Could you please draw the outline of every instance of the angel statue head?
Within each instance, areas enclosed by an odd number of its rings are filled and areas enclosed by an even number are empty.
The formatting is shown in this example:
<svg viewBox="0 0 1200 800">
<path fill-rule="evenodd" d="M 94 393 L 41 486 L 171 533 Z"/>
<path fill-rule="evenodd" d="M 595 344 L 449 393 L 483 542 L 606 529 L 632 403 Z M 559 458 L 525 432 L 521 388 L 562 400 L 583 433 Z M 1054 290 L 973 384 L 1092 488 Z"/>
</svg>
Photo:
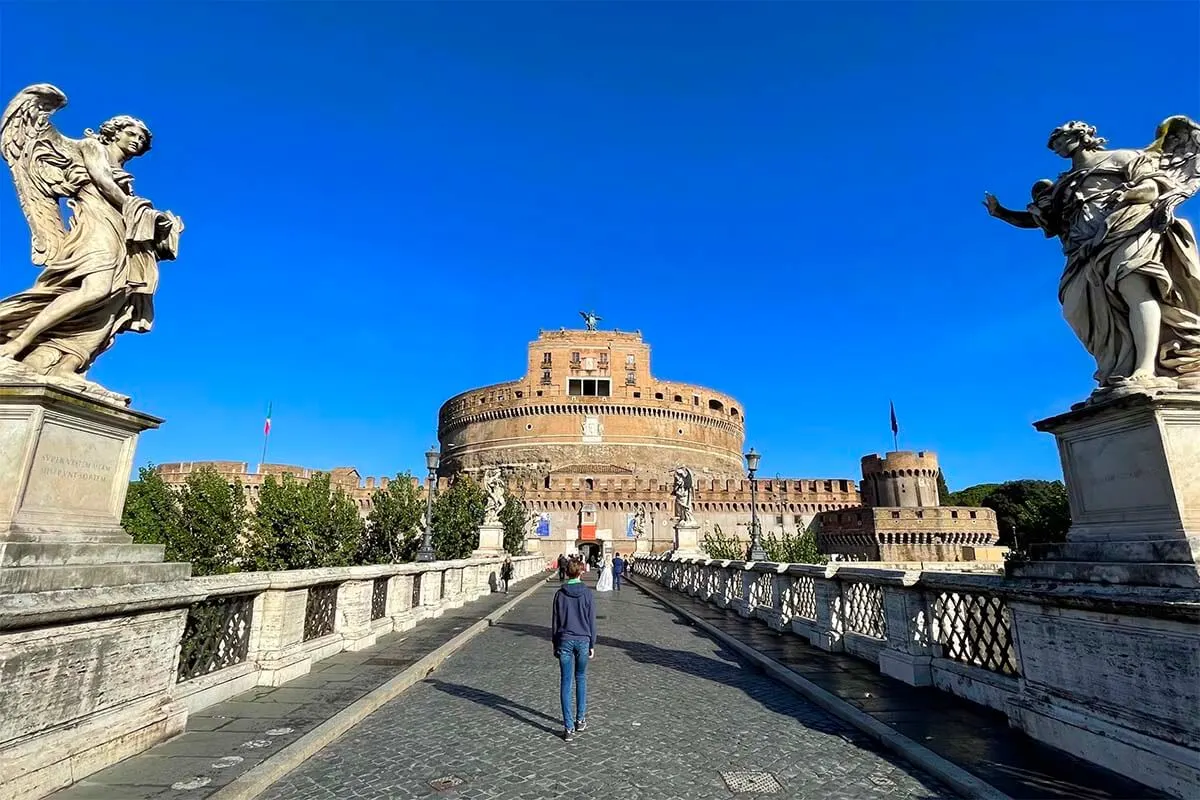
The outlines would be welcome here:
<svg viewBox="0 0 1200 800">
<path fill-rule="evenodd" d="M 1096 127 L 1081 121 L 1072 121 L 1059 126 L 1053 130 L 1048 140 L 1047 147 L 1064 158 L 1070 158 L 1076 150 L 1101 150 L 1108 141 L 1097 135 Z"/>
<path fill-rule="evenodd" d="M 95 132 L 90 129 L 85 130 L 85 136 L 97 139 L 105 145 L 114 145 L 125 161 L 146 154 L 152 149 L 152 133 L 143 121 L 128 115 L 118 115 L 101 124 L 99 131 Z"/>
</svg>

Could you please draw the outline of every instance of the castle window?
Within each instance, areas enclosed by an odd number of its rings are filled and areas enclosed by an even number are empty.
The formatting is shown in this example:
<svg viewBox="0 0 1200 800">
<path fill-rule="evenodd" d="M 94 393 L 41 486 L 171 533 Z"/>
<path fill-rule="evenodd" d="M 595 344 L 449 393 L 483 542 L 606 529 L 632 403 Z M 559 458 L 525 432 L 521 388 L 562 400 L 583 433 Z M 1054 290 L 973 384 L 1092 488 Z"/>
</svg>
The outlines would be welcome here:
<svg viewBox="0 0 1200 800">
<path fill-rule="evenodd" d="M 781 515 L 776 515 L 775 520 L 776 524 L 782 526 L 784 523 L 784 516 L 780 514 Z"/>
<path fill-rule="evenodd" d="M 544 481 L 544 489 L 551 489 L 551 477 L 547 474 Z"/>
<path fill-rule="evenodd" d="M 730 415 L 733 417 L 737 417 L 739 416 L 739 412 L 737 408 L 733 407 L 731 407 L 730 411 Z"/>
<path fill-rule="evenodd" d="M 631 368 L 635 366 L 635 355 L 631 354 L 626 355 L 625 363 L 627 368 Z"/>
<path fill-rule="evenodd" d="M 571 378 L 568 382 L 568 395 L 573 396 L 594 396 L 607 397 L 611 396 L 611 379 L 605 378 Z"/>
<path fill-rule="evenodd" d="M 973 511 L 969 511 L 969 515 L 971 519 L 976 519 L 977 517 L 977 512 Z"/>
<path fill-rule="evenodd" d="M 579 368 L 581 361 L 581 355 L 579 351 L 572 351 L 570 361 L 572 367 Z"/>
<path fill-rule="evenodd" d="M 591 491 L 594 489 L 594 480 L 591 478 L 586 478 L 585 481 L 585 486 L 586 490 Z"/>
<path fill-rule="evenodd" d="M 663 393 L 659 392 L 660 393 L 655 393 L 654 398 L 657 400 L 661 400 L 665 399 Z"/>
<path fill-rule="evenodd" d="M 539 390 L 535 392 L 537 397 L 542 397 L 543 395 L 543 391 Z"/>
<path fill-rule="evenodd" d="M 900 512 L 898 511 L 893 511 L 892 510 L 891 515 L 893 519 L 899 519 L 900 517 Z"/>
<path fill-rule="evenodd" d="M 681 395 L 675 395 L 673 399 L 674 399 L 674 402 L 683 402 L 683 399 Z"/>
<path fill-rule="evenodd" d="M 636 391 L 634 392 L 633 393 L 633 398 L 638 399 L 642 398 L 641 397 L 641 393 L 637 391 Z"/>
<path fill-rule="evenodd" d="M 637 382 L 636 377 L 636 372 L 633 370 L 626 370 L 626 385 L 636 385 Z"/>
<path fill-rule="evenodd" d="M 957 519 L 958 517 L 958 511 L 954 510 L 950 512 L 950 514 L 952 519 Z"/>
<path fill-rule="evenodd" d="M 523 398 L 523 391 L 519 390 L 515 391 L 515 396 L 518 400 L 519 399 Z"/>
<path fill-rule="evenodd" d="M 701 399 L 699 395 L 694 395 L 693 398 L 693 404 L 694 406 L 698 406 L 700 405 L 700 401 Z"/>
<path fill-rule="evenodd" d="M 723 410 L 723 404 L 718 400 L 710 399 L 708 403 L 708 407 L 712 410 L 721 411 Z"/>
<path fill-rule="evenodd" d="M 794 515 L 793 521 L 795 526 L 798 528 L 803 528 L 803 519 L 801 515 Z"/>
<path fill-rule="evenodd" d="M 550 366 L 552 363 L 552 354 L 549 352 L 544 352 L 543 355 L 542 362 L 543 366 Z"/>
<path fill-rule="evenodd" d="M 551 371 L 547 369 L 542 371 L 541 382 L 543 384 L 551 384 Z"/>
<path fill-rule="evenodd" d="M 609 363 L 609 352 L 600 352 L 598 360 L 601 368 L 607 368 Z"/>
</svg>

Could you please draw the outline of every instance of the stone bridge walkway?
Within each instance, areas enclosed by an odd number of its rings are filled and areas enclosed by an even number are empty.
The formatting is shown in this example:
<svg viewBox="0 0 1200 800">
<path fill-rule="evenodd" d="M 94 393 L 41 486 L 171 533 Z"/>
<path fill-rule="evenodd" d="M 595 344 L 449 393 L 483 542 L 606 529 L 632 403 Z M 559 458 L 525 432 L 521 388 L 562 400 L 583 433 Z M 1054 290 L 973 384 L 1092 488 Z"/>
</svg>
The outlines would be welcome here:
<svg viewBox="0 0 1200 800">
<path fill-rule="evenodd" d="M 570 743 L 562 742 L 558 703 L 558 668 L 548 640 L 549 605 L 556 583 L 540 589 L 427 677 L 298 767 L 261 796 L 267 800 L 458 797 L 512 800 L 550 798 L 734 798 L 722 773 L 766 773 L 780 785 L 773 796 L 835 798 L 939 798 L 956 796 L 925 774 L 885 752 L 855 730 L 738 660 L 635 587 L 597 598 L 601 638 L 589 674 L 589 729 Z M 457 788 L 438 791 L 434 784 L 445 778 Z"/>
</svg>

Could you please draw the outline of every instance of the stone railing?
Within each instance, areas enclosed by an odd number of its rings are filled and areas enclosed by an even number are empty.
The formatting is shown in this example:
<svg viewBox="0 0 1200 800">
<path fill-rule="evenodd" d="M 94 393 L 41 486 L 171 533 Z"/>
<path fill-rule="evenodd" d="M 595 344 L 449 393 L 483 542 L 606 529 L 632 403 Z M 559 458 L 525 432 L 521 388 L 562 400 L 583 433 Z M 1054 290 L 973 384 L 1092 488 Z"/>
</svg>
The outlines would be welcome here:
<svg viewBox="0 0 1200 800">
<path fill-rule="evenodd" d="M 338 653 L 370 647 L 381 634 L 409 629 L 420 621 L 476 599 L 496 589 L 501 560 L 494 558 L 271 572 L 251 572 L 189 579 L 188 591 L 205 593 L 205 598 L 190 605 L 179 649 L 175 698 L 192 712 L 258 686 L 276 686 L 308 672 L 314 662 Z M 513 557 L 515 582 L 546 571 L 541 556 Z"/>
<path fill-rule="evenodd" d="M 813 645 L 829 651 L 844 651 L 876 663 L 884 674 L 913 685 L 931 685 L 1004 712 L 1018 691 L 1019 661 L 1001 575 L 919 572 L 857 567 L 845 564 L 821 565 L 758 563 L 704 559 L 673 559 L 664 555 L 638 555 L 632 571 L 674 590 L 764 621 L 772 628 L 806 637 Z"/>
</svg>

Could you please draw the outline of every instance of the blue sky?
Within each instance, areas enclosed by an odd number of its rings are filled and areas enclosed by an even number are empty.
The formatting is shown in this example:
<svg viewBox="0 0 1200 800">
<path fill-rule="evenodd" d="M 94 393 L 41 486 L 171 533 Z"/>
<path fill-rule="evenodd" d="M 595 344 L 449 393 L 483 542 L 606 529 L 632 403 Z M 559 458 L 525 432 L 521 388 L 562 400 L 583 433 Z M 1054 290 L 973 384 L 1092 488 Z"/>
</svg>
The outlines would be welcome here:
<svg viewBox="0 0 1200 800">
<path fill-rule="evenodd" d="M 122 336 L 91 377 L 134 397 L 136 407 L 168 421 L 139 442 L 138 463 L 210 459 L 258 461 L 266 403 L 275 403 L 270 460 L 323 468 L 355 464 L 365 476 L 421 468 L 442 400 L 467 388 L 520 377 L 527 345 L 541 328 L 577 327 L 579 309 L 595 307 L 608 327 L 644 331 L 658 376 L 710 386 L 740 398 L 764 476 L 857 477 L 861 455 L 891 448 L 887 402 L 896 402 L 903 448 L 936 449 L 953 489 L 981 481 L 1060 476 L 1053 440 L 1030 427 L 1088 394 L 1093 364 L 1061 319 L 1056 293 L 1061 264 L 1057 243 L 988 218 L 979 201 L 986 189 L 1021 207 L 1032 183 L 1064 166 L 1044 145 L 1050 129 L 1068 119 L 1086 119 L 1118 146 L 1143 146 L 1168 114 L 1200 115 L 1199 5 L 1192 3 L 425 3 L 340 2 L 93 4 L 0 4 L 0 91 L 6 100 L 30 82 L 54 82 L 71 98 L 54 122 L 70 136 L 119 112 L 142 117 L 154 131 L 154 152 L 132 164 L 138 192 L 186 221 L 179 261 L 164 265 L 152 334 Z M 25 222 L 7 180 L 0 194 L 0 296 L 22 290 L 33 281 Z"/>
</svg>

